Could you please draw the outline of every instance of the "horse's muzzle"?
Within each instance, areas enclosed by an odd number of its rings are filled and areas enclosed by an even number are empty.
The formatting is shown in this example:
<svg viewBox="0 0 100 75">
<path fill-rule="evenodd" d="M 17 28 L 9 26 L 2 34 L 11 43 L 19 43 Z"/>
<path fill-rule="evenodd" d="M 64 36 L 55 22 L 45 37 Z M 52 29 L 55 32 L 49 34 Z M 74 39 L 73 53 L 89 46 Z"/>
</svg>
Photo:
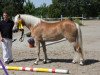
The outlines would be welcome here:
<svg viewBox="0 0 100 75">
<path fill-rule="evenodd" d="M 18 32 L 18 28 L 16 28 L 12 30 L 14 33 Z"/>
</svg>

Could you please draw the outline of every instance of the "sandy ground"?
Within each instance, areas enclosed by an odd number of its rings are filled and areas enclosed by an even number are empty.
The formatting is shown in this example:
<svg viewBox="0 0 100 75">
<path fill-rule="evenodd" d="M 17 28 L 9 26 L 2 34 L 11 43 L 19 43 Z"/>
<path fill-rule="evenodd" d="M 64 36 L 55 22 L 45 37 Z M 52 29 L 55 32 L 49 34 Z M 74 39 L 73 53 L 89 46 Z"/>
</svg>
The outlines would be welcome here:
<svg viewBox="0 0 100 75">
<path fill-rule="evenodd" d="M 71 75 L 100 75 L 100 20 L 92 20 L 88 21 L 84 21 L 84 25 L 86 26 L 81 26 L 83 37 L 83 45 L 84 51 L 85 65 L 83 66 L 78 65 L 80 64 L 72 64 L 71 62 L 74 55 L 74 50 L 71 44 L 67 41 L 63 41 L 59 43 L 54 44 L 47 46 L 47 50 L 48 58 L 53 62 L 45 64 L 42 63 L 43 57 L 43 52 L 41 48 L 41 59 L 38 65 L 34 65 L 34 62 L 37 56 L 36 54 L 36 50 L 33 48 L 28 48 L 27 38 L 28 39 L 30 38 L 26 37 L 25 38 L 24 42 L 20 42 L 18 41 L 19 37 L 20 34 L 18 33 L 14 34 L 14 39 L 18 38 L 17 39 L 14 43 L 13 41 L 13 45 L 12 50 L 14 62 L 8 65 L 9 66 L 21 66 L 32 67 L 41 68 L 39 67 L 45 68 L 49 68 L 66 69 L 64 70 L 69 69 L 70 73 L 70 74 L 67 75 Z M 9 73 L 9 75 L 66 75 L 66 74 L 49 73 L 38 72 L 20 71 L 8 71 Z M 0 47 L 0 57 L 2 60 L 2 55 L 1 44 Z M 6 74 L 2 71 L 4 70 L 0 70 L 0 75 L 4 75 Z M 26 29 L 26 33 L 28 32 Z"/>
</svg>

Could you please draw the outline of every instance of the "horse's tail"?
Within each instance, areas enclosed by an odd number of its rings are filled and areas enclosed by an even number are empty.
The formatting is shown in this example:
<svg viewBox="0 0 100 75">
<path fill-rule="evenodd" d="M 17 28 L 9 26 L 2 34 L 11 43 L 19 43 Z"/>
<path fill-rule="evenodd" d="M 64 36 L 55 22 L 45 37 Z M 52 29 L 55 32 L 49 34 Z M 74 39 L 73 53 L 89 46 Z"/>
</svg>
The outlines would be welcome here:
<svg viewBox="0 0 100 75">
<path fill-rule="evenodd" d="M 79 48 L 82 48 L 80 49 L 82 54 L 83 56 L 83 45 L 82 38 L 82 34 L 80 26 L 76 23 L 75 22 L 77 29 L 77 35 L 76 42 Z"/>
</svg>

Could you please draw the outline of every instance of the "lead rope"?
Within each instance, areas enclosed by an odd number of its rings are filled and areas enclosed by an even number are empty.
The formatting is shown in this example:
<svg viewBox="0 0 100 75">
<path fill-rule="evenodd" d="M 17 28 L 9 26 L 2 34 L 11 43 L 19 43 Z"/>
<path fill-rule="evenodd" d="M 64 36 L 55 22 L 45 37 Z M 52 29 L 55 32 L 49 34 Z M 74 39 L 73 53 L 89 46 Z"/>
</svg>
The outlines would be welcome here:
<svg viewBox="0 0 100 75">
<path fill-rule="evenodd" d="M 24 29 L 21 30 L 22 32 L 21 36 L 19 40 L 21 42 L 25 41 L 24 40 Z"/>
</svg>

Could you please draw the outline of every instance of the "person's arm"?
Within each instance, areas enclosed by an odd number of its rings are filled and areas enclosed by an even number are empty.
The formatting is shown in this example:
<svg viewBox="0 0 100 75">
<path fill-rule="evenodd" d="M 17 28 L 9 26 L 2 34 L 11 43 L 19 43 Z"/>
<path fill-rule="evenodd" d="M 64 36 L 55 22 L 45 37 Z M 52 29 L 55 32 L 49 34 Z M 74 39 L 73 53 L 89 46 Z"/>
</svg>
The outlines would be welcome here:
<svg viewBox="0 0 100 75">
<path fill-rule="evenodd" d="M 0 42 L 4 40 L 3 39 L 1 35 L 1 31 L 0 33 Z"/>
<path fill-rule="evenodd" d="M 1 35 L 1 21 L 0 23 L 0 43 L 2 38 Z"/>
<path fill-rule="evenodd" d="M 1 35 L 1 29 L 0 31 L 0 43 L 2 38 Z"/>
<path fill-rule="evenodd" d="M 1 22 L 0 25 L 0 43 L 2 41 L 3 43 L 3 39 L 1 35 Z"/>
</svg>

